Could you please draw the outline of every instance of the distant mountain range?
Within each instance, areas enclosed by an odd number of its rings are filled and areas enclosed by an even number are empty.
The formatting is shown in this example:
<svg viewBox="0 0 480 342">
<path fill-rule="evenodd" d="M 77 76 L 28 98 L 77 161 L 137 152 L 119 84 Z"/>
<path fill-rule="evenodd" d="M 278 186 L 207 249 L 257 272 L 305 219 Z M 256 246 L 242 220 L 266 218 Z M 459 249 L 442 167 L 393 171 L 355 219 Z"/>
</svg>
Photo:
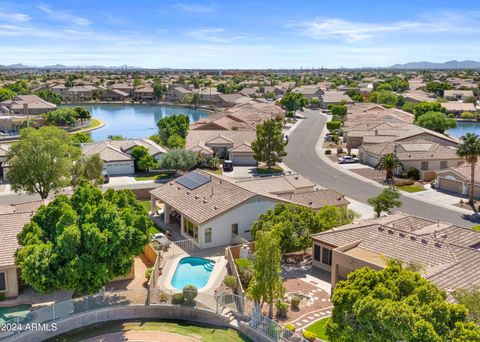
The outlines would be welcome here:
<svg viewBox="0 0 480 342">
<path fill-rule="evenodd" d="M 462 61 L 451 60 L 443 63 L 435 63 L 423 61 L 421 62 L 412 62 L 404 64 L 395 64 L 387 68 L 389 69 L 440 69 L 438 70 L 445 69 L 480 69 L 480 62 L 468 60 Z"/>
<path fill-rule="evenodd" d="M 437 63 L 425 61 L 417 62 L 411 62 L 403 64 L 397 64 L 387 67 L 374 67 L 352 68 L 347 68 L 329 69 L 332 70 L 357 70 L 380 69 L 394 69 L 417 70 L 439 70 L 480 69 L 480 62 L 478 61 L 467 60 L 463 61 L 452 60 L 442 63 Z M 126 65 L 116 66 L 103 66 L 99 65 L 81 66 L 68 66 L 60 64 L 41 66 L 30 66 L 19 63 L 15 64 L 9 65 L 0 65 L 0 70 L 54 70 L 58 71 L 67 70 L 84 70 L 99 71 L 128 70 L 148 70 L 146 69 L 167 71 L 180 70 L 188 70 L 190 71 L 197 70 L 192 68 L 184 69 L 179 68 L 175 69 L 171 68 L 146 68 Z M 294 69 L 287 68 L 283 69 L 257 69 L 260 70 L 273 70 L 283 71 L 287 70 L 294 71 L 300 71 L 303 69 Z M 221 70 L 219 69 L 203 69 L 206 70 Z M 231 69 L 234 70 L 242 70 L 240 69 Z"/>
</svg>

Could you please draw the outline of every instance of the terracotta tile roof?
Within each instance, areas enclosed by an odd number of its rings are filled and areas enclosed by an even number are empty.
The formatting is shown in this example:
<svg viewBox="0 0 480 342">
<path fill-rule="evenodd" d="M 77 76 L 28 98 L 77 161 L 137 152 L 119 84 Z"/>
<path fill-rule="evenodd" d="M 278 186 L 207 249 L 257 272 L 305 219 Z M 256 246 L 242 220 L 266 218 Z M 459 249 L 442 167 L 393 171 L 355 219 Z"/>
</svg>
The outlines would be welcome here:
<svg viewBox="0 0 480 342">
<path fill-rule="evenodd" d="M 247 130 L 229 131 L 221 130 L 223 131 L 215 130 L 193 130 L 188 133 L 186 141 L 186 148 L 188 149 L 192 148 L 196 146 L 205 146 L 211 144 L 219 143 L 224 144 L 232 144 L 232 148 L 240 146 L 244 144 L 251 144 L 256 138 L 256 132 L 253 130 Z"/>
<path fill-rule="evenodd" d="M 349 204 L 350 202 L 343 196 L 336 191 L 332 189 L 321 189 L 313 191 L 298 193 L 286 194 L 278 195 L 282 198 L 287 199 L 297 204 L 314 209 L 319 209 L 327 205 L 332 206 L 344 206 Z"/>
<path fill-rule="evenodd" d="M 304 177 L 300 175 L 281 175 L 283 176 L 263 177 L 258 177 L 250 179 L 237 181 L 238 185 L 247 189 L 254 192 L 258 192 L 260 190 L 272 194 L 281 194 L 290 193 L 308 190 L 309 191 L 314 191 L 315 184 Z"/>
<path fill-rule="evenodd" d="M 82 145 L 82 151 L 84 155 L 88 155 L 99 154 L 101 159 L 105 162 L 120 161 L 132 161 L 133 159 L 131 156 L 123 152 L 120 148 L 112 146 L 109 142 L 100 142 L 98 143 L 90 143 Z"/>
<path fill-rule="evenodd" d="M 445 103 L 441 103 L 441 105 L 447 112 L 452 111 L 465 111 L 474 112 L 476 109 L 475 105 L 472 103 L 452 102 L 443 102 Z"/>
</svg>

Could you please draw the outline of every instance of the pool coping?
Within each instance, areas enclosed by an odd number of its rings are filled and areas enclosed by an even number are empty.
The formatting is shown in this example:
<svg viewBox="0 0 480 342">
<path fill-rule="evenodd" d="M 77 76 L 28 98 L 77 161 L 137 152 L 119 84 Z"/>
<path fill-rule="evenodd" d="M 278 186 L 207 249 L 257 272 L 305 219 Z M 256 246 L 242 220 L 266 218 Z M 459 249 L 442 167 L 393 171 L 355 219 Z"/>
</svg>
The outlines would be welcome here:
<svg viewBox="0 0 480 342">
<path fill-rule="evenodd" d="M 210 275 L 210 277 L 206 285 L 198 290 L 199 293 L 203 293 L 214 294 L 216 289 L 220 284 L 227 272 L 227 261 L 223 256 L 201 257 L 199 256 L 198 258 L 214 261 L 215 265 Z M 181 259 L 188 257 L 197 257 L 187 253 L 183 253 L 175 257 L 166 261 L 162 274 L 158 277 L 157 287 L 162 291 L 175 292 L 179 292 L 183 291 L 172 286 L 171 282 L 174 274 Z"/>
</svg>

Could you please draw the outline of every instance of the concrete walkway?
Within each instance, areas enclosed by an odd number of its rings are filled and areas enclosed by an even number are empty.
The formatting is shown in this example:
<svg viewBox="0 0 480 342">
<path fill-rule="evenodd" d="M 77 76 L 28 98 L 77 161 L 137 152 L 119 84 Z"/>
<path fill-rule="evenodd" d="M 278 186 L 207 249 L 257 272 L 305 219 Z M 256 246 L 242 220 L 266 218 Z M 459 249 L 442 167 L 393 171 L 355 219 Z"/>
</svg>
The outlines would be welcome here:
<svg viewBox="0 0 480 342">
<path fill-rule="evenodd" d="M 288 323 L 294 325 L 297 330 L 302 329 L 318 320 L 331 316 L 332 312 L 333 306 L 326 308 L 313 312 L 308 313 L 292 321 L 286 323 Z"/>
</svg>

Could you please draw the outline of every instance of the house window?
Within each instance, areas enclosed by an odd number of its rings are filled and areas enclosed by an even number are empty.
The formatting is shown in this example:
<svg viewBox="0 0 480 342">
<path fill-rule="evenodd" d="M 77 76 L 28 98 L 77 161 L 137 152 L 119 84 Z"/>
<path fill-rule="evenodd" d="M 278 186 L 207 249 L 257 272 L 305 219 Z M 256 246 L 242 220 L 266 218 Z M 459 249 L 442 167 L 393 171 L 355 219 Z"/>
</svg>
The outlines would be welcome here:
<svg viewBox="0 0 480 342">
<path fill-rule="evenodd" d="M 205 231 L 205 243 L 211 243 L 212 241 L 212 228 L 206 228 Z"/>
<path fill-rule="evenodd" d="M 185 220 L 185 229 L 187 234 L 193 238 L 196 239 L 198 238 L 198 227 L 196 226 L 191 222 L 187 220 Z"/>
<path fill-rule="evenodd" d="M 5 272 L 0 272 L 0 292 L 2 292 L 6 291 L 6 276 Z"/>
<path fill-rule="evenodd" d="M 313 257 L 315 261 L 319 261 L 320 262 L 321 247 L 318 245 L 314 244 L 314 253 Z"/>
<path fill-rule="evenodd" d="M 322 247 L 322 263 L 327 265 L 331 266 L 332 262 L 332 250 L 324 247 Z"/>
<path fill-rule="evenodd" d="M 447 162 L 448 161 L 440 161 L 440 169 L 446 169 L 448 167 Z"/>
<path fill-rule="evenodd" d="M 234 223 L 236 224 L 232 224 L 231 228 L 232 234 L 238 235 L 238 223 Z"/>
<path fill-rule="evenodd" d="M 421 164 L 421 170 L 424 171 L 428 170 L 428 161 L 422 161 Z"/>
</svg>

